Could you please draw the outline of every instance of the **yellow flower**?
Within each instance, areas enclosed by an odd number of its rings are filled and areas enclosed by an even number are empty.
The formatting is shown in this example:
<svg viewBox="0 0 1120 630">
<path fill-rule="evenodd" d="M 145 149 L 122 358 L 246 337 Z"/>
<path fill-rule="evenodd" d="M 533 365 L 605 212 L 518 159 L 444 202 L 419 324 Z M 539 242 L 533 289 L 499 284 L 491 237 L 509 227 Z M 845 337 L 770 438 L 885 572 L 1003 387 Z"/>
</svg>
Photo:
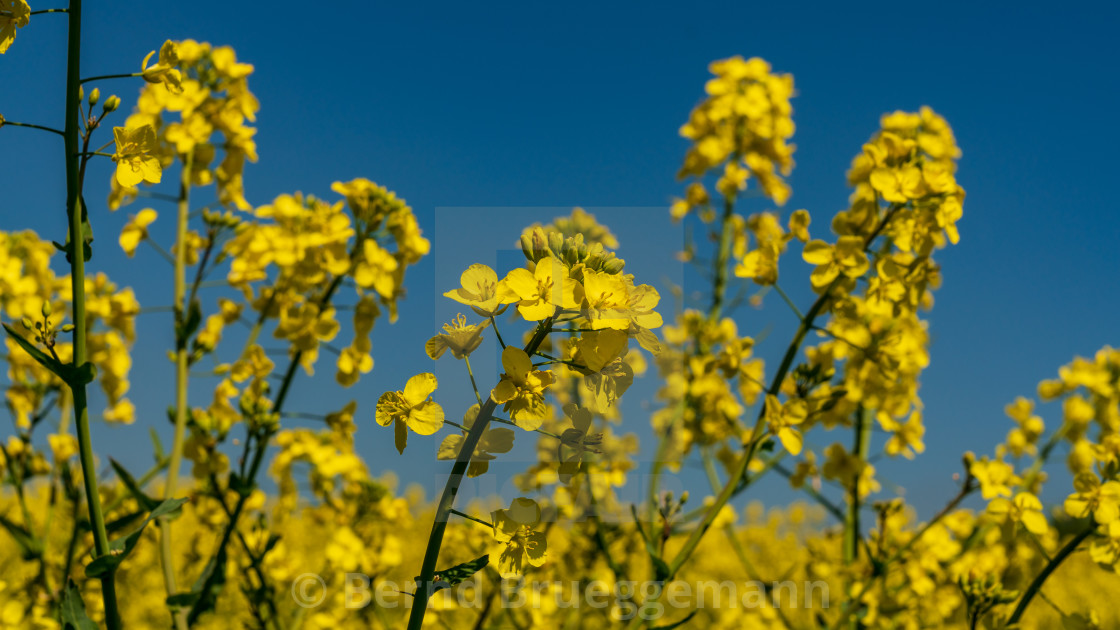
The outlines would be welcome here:
<svg viewBox="0 0 1120 630">
<path fill-rule="evenodd" d="M 117 163 L 116 176 L 117 182 L 124 187 L 133 187 L 142 182 L 159 183 L 161 179 L 161 168 L 159 159 L 152 154 L 158 149 L 155 129 L 150 125 L 145 125 L 132 129 L 113 127 L 116 146 L 116 151 L 112 160 Z"/>
<path fill-rule="evenodd" d="M 395 423 L 395 444 L 398 451 L 403 454 L 407 439 L 406 427 L 421 435 L 432 435 L 442 427 L 444 420 L 444 412 L 441 406 L 430 398 L 437 387 L 437 380 L 434 374 L 422 373 L 410 378 L 403 391 L 385 392 L 379 398 L 376 409 L 376 420 L 380 425 L 385 426 Z"/>
<path fill-rule="evenodd" d="M 426 343 L 425 348 L 428 356 L 434 360 L 439 359 L 449 348 L 456 359 L 463 359 L 471 354 L 481 344 L 482 338 L 481 333 L 491 324 L 489 319 L 475 325 L 468 325 L 464 316 L 461 314 L 449 324 L 444 325 L 445 333 L 434 336 Z"/>
<path fill-rule="evenodd" d="M 30 15 L 30 8 L 25 0 L 0 0 L 0 54 L 4 54 L 14 41 L 16 34 L 16 29 L 24 27 L 28 24 Z"/>
<path fill-rule="evenodd" d="M 994 515 L 1003 517 L 1007 522 L 1016 523 L 1022 523 L 1029 532 L 1038 535 L 1045 534 L 1048 528 L 1047 522 L 1042 510 L 1042 504 L 1036 496 L 1028 492 L 1021 492 L 1016 495 L 1012 501 L 1001 497 L 992 500 L 988 507 L 988 512 Z"/>
<path fill-rule="evenodd" d="M 970 472 L 980 484 L 982 497 L 989 500 L 999 496 L 1012 497 L 1011 486 L 1021 483 L 1021 479 L 1014 473 L 1014 468 L 1005 462 L 997 460 L 993 461 L 985 458 L 974 462 L 970 467 Z"/>
<path fill-rule="evenodd" d="M 1064 503 L 1065 511 L 1071 516 L 1078 518 L 1086 517 L 1091 512 L 1095 521 L 1101 525 L 1106 525 L 1120 519 L 1120 482 L 1114 481 L 1107 481 L 1102 484 L 1098 478 L 1093 473 L 1083 473 L 1077 475 L 1074 480 L 1074 486 L 1077 491 L 1069 496 Z"/>
<path fill-rule="evenodd" d="M 561 262 L 551 257 L 547 257 L 537 261 L 534 272 L 521 268 L 515 269 L 506 276 L 504 284 L 516 295 L 518 312 L 528 321 L 539 321 L 555 315 L 557 308 L 574 309 L 579 305 L 576 299 L 576 282 L 567 276 L 567 270 Z"/>
<path fill-rule="evenodd" d="M 884 430 L 894 433 L 886 442 L 885 449 L 888 454 L 893 456 L 901 454 L 908 459 L 913 459 L 915 451 L 919 453 L 924 452 L 924 444 L 922 440 L 925 431 L 921 412 L 913 411 L 906 423 L 898 422 L 885 413 L 879 413 L 877 417 Z"/>
<path fill-rule="evenodd" d="M 806 420 L 808 413 L 807 403 L 802 399 L 789 400 L 784 404 L 780 403 L 775 395 L 767 394 L 765 404 L 765 416 L 771 432 L 778 437 L 784 447 L 793 455 L 800 454 L 803 442 L 801 432 L 795 428 Z"/>
<path fill-rule="evenodd" d="M 67 460 L 77 454 L 79 449 L 77 441 L 73 435 L 65 434 L 52 434 L 48 436 L 48 441 L 56 464 Z"/>
<path fill-rule="evenodd" d="M 866 273 L 870 265 L 867 257 L 863 250 L 863 239 L 857 235 L 841 236 L 834 247 L 821 240 L 814 240 L 805 245 L 802 258 L 808 263 L 818 265 L 811 275 L 811 283 L 814 288 L 821 288 L 829 284 L 842 273 L 849 278 L 856 278 Z"/>
<path fill-rule="evenodd" d="M 155 51 L 150 52 L 142 62 L 142 78 L 149 83 L 163 83 L 170 92 L 177 94 L 184 92 L 181 82 L 182 77 L 180 71 L 175 67 L 180 63 L 176 44 L 168 39 L 161 47 L 158 58 L 158 62 L 152 66 L 147 65 L 151 57 L 156 54 Z"/>
<path fill-rule="evenodd" d="M 495 403 L 504 404 L 504 409 L 518 426 L 526 430 L 536 430 L 550 413 L 544 401 L 544 391 L 554 380 L 553 372 L 534 370 L 529 356 L 520 348 L 509 346 L 502 352 L 502 362 L 505 372 L 497 386 L 491 391 L 491 396 Z"/>
<path fill-rule="evenodd" d="M 544 532 L 533 531 L 541 519 L 541 508 L 532 500 L 524 497 L 514 499 L 509 508 L 492 512 L 495 539 L 506 545 L 499 559 L 499 570 L 503 578 L 511 578 L 519 576 L 526 560 L 533 566 L 540 567 L 545 563 L 547 552 L 547 540 Z"/>
<path fill-rule="evenodd" d="M 494 453 L 507 453 L 512 449 L 514 441 L 514 431 L 506 428 L 495 428 L 487 427 L 476 445 L 467 471 L 468 477 L 475 477 L 487 472 L 489 461 L 495 459 Z M 446 460 L 453 460 L 458 457 L 466 438 L 467 431 L 473 427 L 481 407 L 476 403 L 464 414 L 463 423 L 465 429 L 461 435 L 449 435 L 442 441 L 437 454 L 437 459 Z"/>
<path fill-rule="evenodd" d="M 147 227 L 155 221 L 157 217 L 156 211 L 150 208 L 143 210 L 139 213 L 131 218 L 129 222 L 123 228 L 119 238 L 119 244 L 128 257 L 133 257 L 137 248 L 142 240 L 148 237 Z"/>
<path fill-rule="evenodd" d="M 494 270 L 484 264 L 474 264 L 461 274 L 461 288 L 444 293 L 444 296 L 471 307 L 474 312 L 483 317 L 490 317 L 498 315 L 504 312 L 507 304 L 517 301 L 517 297 L 505 289 L 504 284 L 500 284 Z"/>
<path fill-rule="evenodd" d="M 811 218 L 807 210 L 801 209 L 792 213 L 789 219 L 789 230 L 791 234 L 800 241 L 804 243 L 808 241 L 810 237 L 808 229 L 810 224 Z"/>
<path fill-rule="evenodd" d="M 568 483 L 573 475 L 578 472 L 585 452 L 599 453 L 603 440 L 603 433 L 590 433 L 593 417 L 590 409 L 580 408 L 574 402 L 563 406 L 564 414 L 571 420 L 573 428 L 567 429 L 561 434 L 560 443 L 572 450 L 571 454 L 563 460 L 559 467 L 559 477 L 562 482 Z"/>
</svg>

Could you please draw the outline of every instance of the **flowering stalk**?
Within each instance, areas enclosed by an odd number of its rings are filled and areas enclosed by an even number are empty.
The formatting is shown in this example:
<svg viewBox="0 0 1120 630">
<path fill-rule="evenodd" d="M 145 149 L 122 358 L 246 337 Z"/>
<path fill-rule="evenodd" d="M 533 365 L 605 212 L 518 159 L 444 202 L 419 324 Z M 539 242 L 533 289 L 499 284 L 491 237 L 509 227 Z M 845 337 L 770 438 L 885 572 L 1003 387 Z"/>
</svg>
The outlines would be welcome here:
<svg viewBox="0 0 1120 630">
<path fill-rule="evenodd" d="M 461 446 L 437 508 L 432 530 L 427 544 L 420 575 L 413 596 L 413 605 L 409 616 L 408 630 L 418 630 L 422 628 L 428 602 L 434 590 L 434 579 L 440 550 L 447 525 L 458 490 L 466 473 L 478 443 L 489 424 L 497 404 L 491 394 L 481 407 L 474 423 Z M 549 317 L 539 325 L 534 335 L 524 349 L 527 355 L 532 356 L 540 346 L 548 334 L 554 318 Z"/>
<path fill-rule="evenodd" d="M 1021 618 L 1034 596 L 1040 593 L 1041 587 L 1046 580 L 1058 567 L 1065 559 L 1069 557 L 1084 540 L 1093 533 L 1096 528 L 1095 522 L 1068 541 L 1048 563 L 1029 585 L 1020 600 L 1007 622 L 1007 627 L 1014 627 Z"/>
<path fill-rule="evenodd" d="M 175 428 L 164 495 L 164 500 L 173 498 L 177 489 L 179 468 L 181 464 L 188 410 L 189 356 L 185 324 L 190 306 L 186 303 L 186 275 L 187 229 L 190 211 L 189 206 L 193 152 L 187 152 L 183 160 L 178 201 L 177 230 L 174 272 L 174 289 L 173 304 L 176 335 L 175 390 Z M 167 596 L 175 595 L 178 590 L 173 561 L 171 539 L 171 521 L 166 518 L 160 520 L 161 540 L 161 560 Z M 178 630 L 185 630 L 187 626 L 186 611 L 180 608 L 173 611 L 174 626 Z"/>
<path fill-rule="evenodd" d="M 66 201 L 69 223 L 69 255 L 71 267 L 72 302 L 74 327 L 73 334 L 73 365 L 79 367 L 87 363 L 87 329 L 85 297 L 84 237 L 80 174 L 82 158 L 79 154 L 81 104 L 79 70 L 81 34 L 81 0 L 71 0 L 68 15 L 67 74 L 65 97 L 65 121 L 64 142 L 67 191 Z M 73 395 L 77 438 L 79 443 L 80 458 L 91 526 L 94 538 L 95 559 L 111 553 L 99 496 L 96 471 L 90 435 L 86 384 L 73 375 L 69 384 Z M 122 628 L 116 599 L 114 571 L 109 571 L 101 579 L 106 625 L 112 630 Z"/>
<path fill-rule="evenodd" d="M 852 479 L 848 492 L 848 505 L 844 525 L 844 558 L 845 564 L 852 565 L 858 558 L 858 549 L 860 538 L 860 495 L 859 488 L 860 474 L 855 474 Z M 861 465 L 866 461 L 869 448 L 872 418 L 870 410 L 861 407 L 855 416 L 853 431 L 854 435 L 853 450 L 853 455 Z"/>
</svg>

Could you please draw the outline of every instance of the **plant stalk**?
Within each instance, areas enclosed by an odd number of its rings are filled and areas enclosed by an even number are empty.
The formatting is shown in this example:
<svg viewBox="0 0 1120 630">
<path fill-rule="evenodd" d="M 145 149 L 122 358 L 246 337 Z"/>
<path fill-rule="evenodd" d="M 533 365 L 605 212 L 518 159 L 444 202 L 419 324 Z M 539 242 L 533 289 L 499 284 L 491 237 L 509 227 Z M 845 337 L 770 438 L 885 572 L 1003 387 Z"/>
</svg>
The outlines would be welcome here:
<svg viewBox="0 0 1120 630">
<path fill-rule="evenodd" d="M 175 391 L 175 424 L 173 441 L 164 491 L 164 500 L 173 498 L 177 491 L 179 470 L 181 465 L 188 410 L 189 359 L 188 340 L 182 336 L 183 325 L 187 318 L 190 305 L 186 303 L 186 271 L 187 231 L 190 211 L 189 206 L 193 152 L 189 152 L 183 157 L 177 209 L 177 229 L 174 271 L 173 305 L 176 334 Z M 174 565 L 172 545 L 172 521 L 165 517 L 160 519 L 161 545 L 161 560 L 167 596 L 175 595 L 178 591 Z M 186 610 L 180 608 L 171 613 L 176 630 L 184 630 L 188 627 Z"/>
<path fill-rule="evenodd" d="M 427 545 L 420 575 L 413 598 L 407 630 L 418 630 L 422 628 L 426 609 L 433 590 L 437 563 L 445 532 L 458 490 L 465 475 L 476 446 L 489 424 L 497 405 L 491 396 L 486 399 L 461 448 L 446 484 L 437 508 L 432 530 Z M 530 357 L 534 354 L 547 335 L 552 323 L 552 318 L 548 318 L 541 324 L 524 350 Z"/>
<path fill-rule="evenodd" d="M 80 98 L 81 0 L 72 0 L 68 11 L 67 72 L 65 95 L 65 113 L 64 144 L 67 191 L 66 204 L 69 222 L 73 321 L 73 365 L 80 366 L 87 362 L 87 325 L 85 299 L 84 238 L 80 184 L 80 132 L 81 102 Z M 90 434 L 86 383 L 71 382 L 70 386 L 73 394 L 76 429 L 88 509 L 97 557 L 109 554 L 110 548 L 99 496 L 97 477 Z M 110 630 L 118 630 L 122 627 L 115 591 L 114 573 L 110 572 L 101 578 L 106 624 Z"/>
</svg>

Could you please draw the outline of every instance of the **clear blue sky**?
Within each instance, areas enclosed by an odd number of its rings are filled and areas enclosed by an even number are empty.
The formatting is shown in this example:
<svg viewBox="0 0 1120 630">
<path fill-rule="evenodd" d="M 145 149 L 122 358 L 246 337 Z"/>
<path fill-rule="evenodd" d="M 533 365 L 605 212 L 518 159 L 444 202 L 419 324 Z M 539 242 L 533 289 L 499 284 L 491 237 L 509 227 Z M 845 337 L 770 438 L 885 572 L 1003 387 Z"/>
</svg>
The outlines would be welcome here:
<svg viewBox="0 0 1120 630">
<path fill-rule="evenodd" d="M 359 399 L 359 445 L 374 471 L 391 470 L 432 490 L 448 464 L 429 462 L 438 441 L 417 439 L 403 459 L 392 447 L 391 433 L 372 422 L 373 403 L 382 390 L 399 388 L 411 373 L 433 369 L 422 342 L 459 309 L 438 295 L 454 286 L 465 263 L 487 257 L 500 265 L 522 226 L 582 206 L 600 214 L 618 234 L 632 270 L 647 283 L 682 278 L 680 266 L 667 261 L 682 235 L 668 220 L 667 204 L 683 187 L 673 179 L 687 145 L 676 131 L 701 96 L 709 61 L 733 55 L 761 56 L 796 77 L 797 166 L 788 210 L 805 207 L 813 213 L 816 236 L 848 199 L 843 172 L 884 112 L 930 105 L 950 121 L 964 152 L 958 179 L 968 192 L 960 245 L 940 254 L 945 282 L 931 317 L 932 363 L 923 379 L 928 451 L 914 463 L 889 467 L 925 514 L 951 494 L 950 476 L 963 449 L 989 452 L 1010 426 L 1001 408 L 1076 355 L 1118 344 L 1120 215 L 1116 211 L 1118 76 L 1114 69 L 1119 10 L 1107 3 L 986 5 L 973 3 L 733 3 L 688 7 L 659 3 L 472 4 L 360 3 L 228 3 L 204 8 L 192 3 L 86 2 L 84 75 L 130 72 L 165 39 L 190 38 L 234 46 L 240 59 L 256 66 L 250 85 L 261 101 L 258 139 L 261 161 L 246 171 L 247 195 L 255 205 L 294 190 L 328 196 L 330 182 L 364 176 L 388 186 L 410 201 L 435 249 L 412 273 L 400 323 L 374 329 L 375 372 L 352 391 L 326 394 L 307 380 L 297 383 L 292 409 L 319 410 Z M 10 127 L 0 132 L 0 229 L 32 228 L 57 241 L 64 237 L 62 152 L 57 138 Z M 12 120 L 60 125 L 65 17 L 35 16 L 0 62 L 0 112 Z M 169 271 L 152 251 L 141 249 L 139 265 L 129 263 L 115 246 L 116 234 L 136 205 L 110 216 L 100 209 L 111 165 L 94 170 L 88 190 L 99 245 L 92 267 L 136 288 L 146 306 L 169 303 Z M 158 313 L 142 320 L 132 390 L 144 423 L 169 433 L 163 416 L 172 375 L 162 353 L 172 344 L 168 316 Z M 774 357 L 788 340 L 789 318 L 775 299 L 765 310 L 738 312 L 742 332 L 772 329 L 762 354 Z M 146 430 L 138 427 L 97 430 L 97 449 L 141 468 Z M 461 375 L 448 357 L 438 367 L 452 418 L 464 404 Z M 792 255 L 783 269 L 783 286 L 806 303 L 808 268 Z M 641 412 L 650 384 L 634 388 L 627 424 L 650 447 L 648 423 Z M 102 85 L 131 107 L 140 85 L 119 81 Z M 198 380 L 191 398 L 202 404 L 210 395 Z M 166 216 L 155 236 L 169 244 Z M 1052 427 L 1057 409 L 1045 409 Z"/>
</svg>

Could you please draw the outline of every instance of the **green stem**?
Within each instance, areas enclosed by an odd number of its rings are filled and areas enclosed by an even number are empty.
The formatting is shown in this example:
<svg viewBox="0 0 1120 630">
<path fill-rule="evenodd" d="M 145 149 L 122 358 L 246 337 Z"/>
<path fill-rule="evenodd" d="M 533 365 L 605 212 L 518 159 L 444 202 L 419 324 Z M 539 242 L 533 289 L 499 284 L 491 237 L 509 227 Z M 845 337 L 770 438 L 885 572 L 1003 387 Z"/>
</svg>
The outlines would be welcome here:
<svg viewBox="0 0 1120 630">
<path fill-rule="evenodd" d="M 457 492 L 465 475 L 476 446 L 488 425 L 496 407 L 493 397 L 489 397 L 482 405 L 478 415 L 460 450 L 439 502 L 415 591 L 407 629 L 418 630 L 422 628 L 427 605 L 433 590 L 436 567 L 445 532 Z M 552 319 L 549 318 L 539 325 L 536 332 L 524 350 L 530 357 L 542 343 L 552 325 Z"/>
<path fill-rule="evenodd" d="M 52 128 L 34 124 L 17 122 L 8 120 L 5 120 L 2 126 L 10 126 L 30 128 L 46 131 L 57 134 L 65 138 L 65 132 Z"/>
<path fill-rule="evenodd" d="M 187 153 L 182 161 L 178 207 L 173 296 L 174 316 L 176 332 L 175 395 L 175 427 L 164 495 L 164 500 L 173 498 L 177 491 L 179 470 L 181 465 L 188 413 L 189 358 L 188 339 L 179 337 L 190 306 L 186 301 L 186 260 L 191 168 L 194 153 Z M 172 545 L 172 521 L 163 517 L 159 522 L 161 534 L 161 559 L 167 596 L 175 595 L 178 591 L 174 565 Z M 187 630 L 186 609 L 178 608 L 172 614 L 174 626 L 177 630 Z"/>
<path fill-rule="evenodd" d="M 80 183 L 79 128 L 80 121 L 79 74 L 81 39 L 81 0 L 71 0 L 68 16 L 67 75 L 65 97 L 65 161 L 67 189 L 66 203 L 69 222 L 73 321 L 75 326 L 73 333 L 73 365 L 80 366 L 87 362 L 87 324 L 85 298 L 84 237 Z M 109 554 L 110 550 L 98 489 L 97 478 L 89 427 L 88 403 L 85 383 L 69 383 L 73 394 L 77 436 L 85 490 L 97 558 Z M 110 572 L 101 578 L 106 624 L 110 630 L 120 630 L 121 622 L 116 596 L 114 572 Z"/>
<path fill-rule="evenodd" d="M 481 406 L 483 402 L 480 395 L 469 359 L 469 356 L 465 356 L 464 358 L 472 386 L 476 399 L 480 406 Z"/>
<path fill-rule="evenodd" d="M 862 469 L 862 465 L 851 480 L 847 490 L 848 494 L 847 510 L 844 522 L 843 556 L 845 565 L 850 566 L 856 563 L 859 553 L 859 544 L 861 539 L 859 486 Z M 853 455 L 861 464 L 865 463 L 870 439 L 871 418 L 869 411 L 861 406 L 856 414 L 853 430 L 854 434 Z M 849 615 L 849 627 L 853 630 L 860 628 L 860 621 L 856 615 Z"/>
<path fill-rule="evenodd" d="M 102 75 L 84 78 L 79 81 L 83 84 L 89 82 L 108 79 L 127 78 L 141 77 L 143 73 L 129 73 L 127 74 L 116 74 Z"/>
<path fill-rule="evenodd" d="M 1023 595 L 1007 622 L 1008 627 L 1015 625 L 1021 618 L 1034 596 L 1039 593 L 1043 584 L 1062 562 L 1076 550 L 1077 546 L 1093 533 L 1095 525 L 1091 525 L 1068 541 L 1032 581 Z"/>
<path fill-rule="evenodd" d="M 450 513 L 485 526 L 485 527 L 493 529 L 494 526 L 493 523 L 487 522 L 475 517 L 451 508 Z"/>
<path fill-rule="evenodd" d="M 848 491 L 847 511 L 844 523 L 844 545 L 843 550 L 845 564 L 852 565 L 858 558 L 858 550 L 860 538 L 860 508 L 859 483 L 861 471 L 857 471 L 850 484 Z M 861 407 L 856 416 L 854 426 L 853 454 L 862 464 L 866 459 L 870 438 L 871 419 L 869 410 Z"/>
</svg>

